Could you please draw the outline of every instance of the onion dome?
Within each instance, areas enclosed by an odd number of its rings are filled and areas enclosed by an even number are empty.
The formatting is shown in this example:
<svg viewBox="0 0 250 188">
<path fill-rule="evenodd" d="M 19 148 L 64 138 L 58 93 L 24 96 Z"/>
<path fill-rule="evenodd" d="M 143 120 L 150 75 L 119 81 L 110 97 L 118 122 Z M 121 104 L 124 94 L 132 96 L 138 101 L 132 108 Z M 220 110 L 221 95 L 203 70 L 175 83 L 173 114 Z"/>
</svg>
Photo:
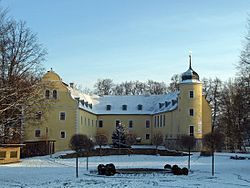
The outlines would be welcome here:
<svg viewBox="0 0 250 188">
<path fill-rule="evenodd" d="M 189 80 L 198 80 L 199 82 L 199 77 L 198 73 L 193 70 L 191 65 L 192 61 L 191 55 L 189 55 L 189 69 L 185 72 L 182 74 L 182 81 Z"/>
</svg>

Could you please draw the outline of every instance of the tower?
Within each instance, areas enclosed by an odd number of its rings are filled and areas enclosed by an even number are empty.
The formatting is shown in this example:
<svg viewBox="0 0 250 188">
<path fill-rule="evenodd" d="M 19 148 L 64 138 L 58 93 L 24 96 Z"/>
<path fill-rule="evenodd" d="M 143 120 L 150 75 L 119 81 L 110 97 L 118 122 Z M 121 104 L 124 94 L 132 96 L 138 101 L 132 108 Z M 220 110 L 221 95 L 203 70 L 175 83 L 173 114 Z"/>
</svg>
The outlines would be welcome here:
<svg viewBox="0 0 250 188">
<path fill-rule="evenodd" d="M 179 134 L 184 135 L 188 135 L 193 136 L 197 139 L 201 139 L 202 137 L 202 84 L 199 80 L 199 76 L 192 68 L 192 57 L 190 53 L 189 58 L 189 69 L 185 72 L 183 73 L 181 77 L 181 81 L 179 84 L 180 93 L 179 96 L 179 104 L 178 108 L 179 116 Z"/>
</svg>

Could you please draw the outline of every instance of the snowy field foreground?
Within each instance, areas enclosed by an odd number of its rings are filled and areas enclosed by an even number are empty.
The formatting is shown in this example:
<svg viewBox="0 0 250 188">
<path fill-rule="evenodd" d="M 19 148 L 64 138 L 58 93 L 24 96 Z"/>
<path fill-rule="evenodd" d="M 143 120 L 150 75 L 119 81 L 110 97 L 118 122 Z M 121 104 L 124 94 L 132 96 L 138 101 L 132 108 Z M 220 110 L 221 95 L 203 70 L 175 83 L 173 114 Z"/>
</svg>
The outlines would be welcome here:
<svg viewBox="0 0 250 188">
<path fill-rule="evenodd" d="M 199 153 L 192 155 L 192 161 L 191 166 L 192 172 L 187 176 L 175 176 L 171 174 L 149 174 L 125 175 L 117 174 L 111 177 L 101 176 L 87 172 L 85 164 L 86 160 L 85 158 L 80 158 L 80 165 L 79 178 L 75 179 L 75 159 L 64 159 L 50 158 L 48 156 L 23 159 L 21 163 L 4 165 L 0 166 L 0 188 L 11 187 L 23 187 L 27 188 L 44 187 L 85 187 L 89 188 L 94 187 L 134 187 L 138 188 L 147 187 L 210 187 L 214 188 L 218 187 L 222 188 L 227 187 L 250 187 L 250 160 L 233 160 L 229 158 L 236 154 L 231 154 L 217 153 L 215 158 L 216 164 L 216 173 L 214 177 L 211 176 L 211 157 L 199 157 Z M 101 163 L 114 163 L 117 168 L 162 168 L 167 163 L 172 164 L 177 164 L 182 167 L 187 166 L 187 157 L 150 156 L 144 155 L 133 155 L 129 156 L 116 156 L 94 157 L 89 157 L 89 170 L 96 170 L 97 165 Z M 237 155 L 250 157 L 249 153 L 248 155 Z"/>
</svg>

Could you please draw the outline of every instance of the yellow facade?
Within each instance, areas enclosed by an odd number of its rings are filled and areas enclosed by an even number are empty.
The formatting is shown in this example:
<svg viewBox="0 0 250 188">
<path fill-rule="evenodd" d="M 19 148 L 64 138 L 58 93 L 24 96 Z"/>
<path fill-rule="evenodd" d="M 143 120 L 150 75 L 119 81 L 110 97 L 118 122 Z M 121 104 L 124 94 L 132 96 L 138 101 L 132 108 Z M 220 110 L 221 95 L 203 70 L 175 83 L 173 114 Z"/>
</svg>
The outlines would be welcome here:
<svg viewBox="0 0 250 188">
<path fill-rule="evenodd" d="M 108 139 L 109 143 L 113 143 L 111 137 L 116 125 L 117 121 L 121 122 L 126 128 L 127 132 L 136 135 L 136 137 L 141 139 L 140 144 L 151 144 L 153 135 L 157 133 L 161 133 L 165 139 L 178 139 L 182 135 L 193 135 L 198 139 L 202 139 L 203 135 L 211 131 L 211 110 L 209 104 L 202 95 L 202 85 L 197 79 L 188 81 L 187 75 L 184 74 L 183 81 L 179 85 L 179 91 L 176 98 L 168 103 L 165 101 L 167 109 L 167 105 L 174 107 L 167 110 L 158 110 L 149 113 L 141 113 L 132 111 L 133 113 L 126 112 L 108 111 L 101 111 L 95 110 L 95 104 L 101 103 L 101 97 L 94 98 L 81 93 L 72 86 L 65 84 L 59 76 L 52 70 L 44 74 L 43 81 L 52 84 L 43 95 L 53 102 L 48 113 L 41 117 L 46 119 L 37 124 L 33 124 L 30 122 L 25 122 L 25 141 L 55 140 L 55 151 L 68 150 L 70 139 L 75 133 L 85 134 L 94 141 L 97 134 L 104 134 Z M 120 96 L 122 100 L 126 103 L 126 98 Z M 145 100 L 148 98 L 144 96 Z M 191 67 L 188 71 L 192 70 Z M 100 126 L 100 120 L 102 123 Z"/>
</svg>

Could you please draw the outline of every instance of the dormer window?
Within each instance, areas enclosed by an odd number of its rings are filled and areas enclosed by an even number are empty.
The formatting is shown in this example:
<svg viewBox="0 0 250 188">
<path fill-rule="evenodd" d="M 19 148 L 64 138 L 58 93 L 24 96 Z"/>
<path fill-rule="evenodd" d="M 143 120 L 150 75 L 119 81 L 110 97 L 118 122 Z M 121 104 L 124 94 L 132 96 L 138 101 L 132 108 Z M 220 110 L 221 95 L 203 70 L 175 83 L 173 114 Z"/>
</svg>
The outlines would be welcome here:
<svg viewBox="0 0 250 188">
<path fill-rule="evenodd" d="M 111 105 L 107 105 L 106 108 L 107 111 L 110 111 L 111 109 Z"/>
<path fill-rule="evenodd" d="M 127 110 L 127 105 L 122 105 L 122 110 L 125 111 Z"/>
<path fill-rule="evenodd" d="M 174 106 L 177 102 L 177 100 L 172 100 L 172 106 Z"/>
<path fill-rule="evenodd" d="M 81 103 L 84 107 L 84 100 L 80 100 Z"/>
<path fill-rule="evenodd" d="M 170 103 L 171 102 L 165 101 L 165 107 L 169 107 L 168 106 Z"/>
<path fill-rule="evenodd" d="M 142 105 L 140 104 L 137 106 L 138 110 L 142 110 Z"/>
<path fill-rule="evenodd" d="M 57 99 L 57 90 L 53 90 L 52 95 L 53 95 L 53 99 Z"/>
<path fill-rule="evenodd" d="M 159 103 L 159 108 L 162 108 L 164 104 L 163 103 Z"/>
<path fill-rule="evenodd" d="M 45 98 L 48 99 L 50 98 L 50 92 L 51 91 L 47 90 L 45 92 Z"/>
<path fill-rule="evenodd" d="M 92 109 L 92 104 L 89 104 L 90 109 Z"/>
<path fill-rule="evenodd" d="M 89 106 L 89 105 L 87 101 L 85 103 L 86 108 L 87 107 Z"/>
</svg>

